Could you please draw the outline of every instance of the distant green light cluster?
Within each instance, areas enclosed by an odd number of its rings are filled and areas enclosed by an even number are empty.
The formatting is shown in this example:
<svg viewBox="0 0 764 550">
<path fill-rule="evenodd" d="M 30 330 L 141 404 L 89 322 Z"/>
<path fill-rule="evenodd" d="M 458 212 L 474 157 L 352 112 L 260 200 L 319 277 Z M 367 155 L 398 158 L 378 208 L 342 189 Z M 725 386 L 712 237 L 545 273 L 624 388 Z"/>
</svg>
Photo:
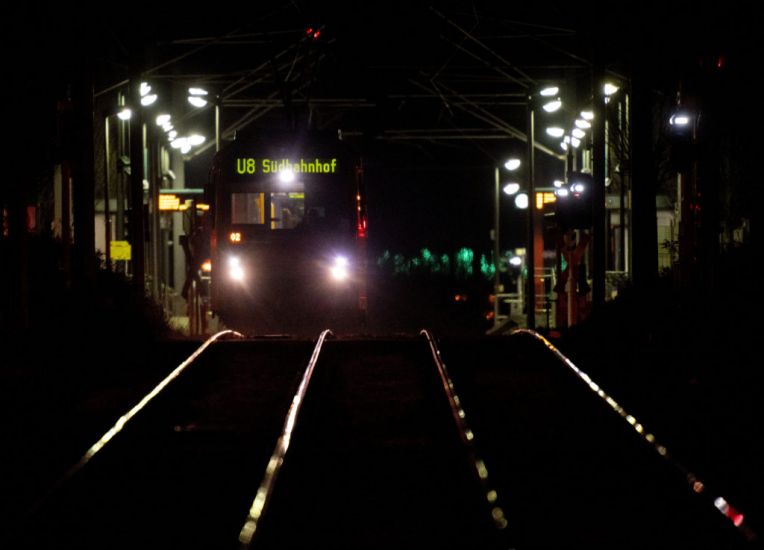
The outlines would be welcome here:
<svg viewBox="0 0 764 550">
<path fill-rule="evenodd" d="M 495 265 L 491 262 L 488 261 L 485 255 L 481 255 L 480 260 L 480 269 L 482 274 L 485 278 L 490 279 L 494 277 L 495 273 Z"/>
<path fill-rule="evenodd" d="M 417 256 L 410 257 L 397 253 L 393 254 L 389 250 L 385 250 L 377 260 L 377 265 L 383 268 L 391 268 L 394 275 L 401 276 L 420 274 L 442 276 L 453 276 L 459 279 L 467 279 L 475 276 L 475 254 L 473 250 L 467 247 L 463 247 L 451 255 L 444 253 L 436 254 L 428 248 L 422 248 Z M 491 279 L 494 275 L 494 266 L 485 254 L 481 254 L 479 260 L 480 274 L 487 279 Z"/>
<path fill-rule="evenodd" d="M 474 252 L 468 248 L 461 248 L 456 255 L 456 274 L 457 278 L 467 278 L 473 275 L 474 271 L 472 264 L 474 257 Z"/>
</svg>

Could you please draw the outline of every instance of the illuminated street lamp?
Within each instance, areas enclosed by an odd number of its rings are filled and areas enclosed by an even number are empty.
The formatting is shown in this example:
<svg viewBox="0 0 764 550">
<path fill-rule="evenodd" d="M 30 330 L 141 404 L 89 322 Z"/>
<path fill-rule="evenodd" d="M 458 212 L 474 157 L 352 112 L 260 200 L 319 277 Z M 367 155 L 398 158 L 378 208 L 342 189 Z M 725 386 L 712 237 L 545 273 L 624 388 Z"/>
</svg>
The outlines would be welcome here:
<svg viewBox="0 0 764 550">
<path fill-rule="evenodd" d="M 676 113 L 670 117 L 669 122 L 671 126 L 682 127 L 690 125 L 691 120 L 690 116 L 685 113 Z"/>
<path fill-rule="evenodd" d="M 503 187 L 503 192 L 508 195 L 513 195 L 517 193 L 520 189 L 520 183 L 510 182 Z"/>
<path fill-rule="evenodd" d="M 557 98 L 542 105 L 542 109 L 546 112 L 551 113 L 558 111 L 562 105 L 561 99 Z"/>
<path fill-rule="evenodd" d="M 205 137 L 199 134 L 192 134 L 187 138 L 188 140 L 188 144 L 192 146 L 197 146 L 202 144 L 206 141 Z"/>
<path fill-rule="evenodd" d="M 198 108 L 205 107 L 208 103 L 207 99 L 208 93 L 205 89 L 196 87 L 191 87 L 187 90 L 189 94 L 187 99 L 190 104 Z"/>
<path fill-rule="evenodd" d="M 140 102 L 142 106 L 149 106 L 153 104 L 157 101 L 158 97 L 157 93 L 152 93 L 152 87 L 145 82 L 140 82 Z"/>
<path fill-rule="evenodd" d="M 502 190 L 507 196 L 515 196 L 514 203 L 520 208 L 527 208 L 528 202 L 528 198 L 527 194 L 523 193 L 518 194 L 521 188 L 521 184 L 514 181 L 507 182 L 502 188 L 500 181 L 500 169 L 498 165 L 495 168 L 495 183 L 494 204 L 495 212 L 493 236 L 494 244 L 494 323 L 498 322 L 500 300 L 499 295 L 502 291 L 501 276 L 500 235 L 500 194 Z M 521 167 L 522 161 L 517 158 L 510 158 L 503 165 L 506 170 L 510 172 L 515 172 Z"/>
<path fill-rule="evenodd" d="M 522 163 L 520 159 L 516 158 L 511 158 L 505 162 L 504 167 L 509 171 L 514 171 L 518 169 L 521 165 Z"/>
<path fill-rule="evenodd" d="M 620 87 L 610 82 L 607 82 L 603 85 L 604 103 L 608 104 L 612 95 L 619 91 Z"/>
<path fill-rule="evenodd" d="M 496 165 L 495 170 L 494 211 L 494 267 L 495 271 L 494 276 L 494 289 L 495 295 L 499 293 L 501 285 L 500 280 L 500 177 L 500 168 Z M 523 162 L 519 159 L 514 157 L 507 160 L 503 165 L 506 170 L 512 172 L 517 171 Z M 508 183 L 503 187 L 503 191 L 509 195 L 515 193 L 519 190 L 520 185 L 516 183 Z"/>
<path fill-rule="evenodd" d="M 559 88 L 555 86 L 548 86 L 541 89 L 536 93 L 531 92 L 528 97 L 527 108 L 528 165 L 527 174 L 527 193 L 518 194 L 515 199 L 515 205 L 519 208 L 524 208 L 528 210 L 527 221 L 527 230 L 526 263 L 528 269 L 526 299 L 527 329 L 535 329 L 535 254 L 534 249 L 535 233 L 534 208 L 528 208 L 529 197 L 535 197 L 535 110 L 537 105 L 541 104 L 542 109 L 549 114 L 562 108 L 562 103 L 559 97 Z M 565 132 L 555 128 L 549 128 L 546 133 L 561 138 Z"/>
<path fill-rule="evenodd" d="M 129 219 L 130 228 L 132 284 L 143 293 L 145 289 L 145 232 L 143 206 L 145 201 L 144 190 L 144 166 L 151 167 L 155 160 L 153 148 L 148 146 L 144 137 L 148 135 L 145 131 L 144 116 L 140 107 L 150 107 L 158 101 L 159 97 L 150 84 L 141 81 L 134 73 L 130 81 L 130 88 L 128 105 L 132 105 L 133 110 L 124 105 L 118 115 L 122 121 L 130 120 L 129 142 L 131 171 L 129 201 L 131 212 Z M 154 215 L 151 220 L 151 229 L 154 241 L 152 251 L 153 264 L 152 281 L 152 296 L 158 297 L 158 248 L 157 241 L 159 230 L 158 216 Z M 154 185 L 150 190 L 150 201 L 155 205 L 158 201 L 158 186 Z M 144 163 L 144 150 L 148 156 L 148 162 Z M 118 212 L 118 220 L 124 216 Z"/>
<path fill-rule="evenodd" d="M 209 103 L 209 91 L 204 88 L 198 87 L 189 87 L 187 99 L 191 105 L 197 108 L 205 108 Z M 216 96 L 214 101 L 215 123 L 215 150 L 219 152 L 220 146 L 220 102 L 218 97 Z"/>
</svg>

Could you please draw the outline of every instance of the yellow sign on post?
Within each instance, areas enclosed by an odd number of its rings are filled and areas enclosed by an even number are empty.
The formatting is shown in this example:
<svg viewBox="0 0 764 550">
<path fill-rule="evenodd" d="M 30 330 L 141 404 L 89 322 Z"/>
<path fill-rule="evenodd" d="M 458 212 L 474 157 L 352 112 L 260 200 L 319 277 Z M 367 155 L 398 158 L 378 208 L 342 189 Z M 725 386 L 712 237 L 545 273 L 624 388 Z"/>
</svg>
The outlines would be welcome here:
<svg viewBox="0 0 764 550">
<path fill-rule="evenodd" d="M 111 260 L 131 260 L 131 244 L 127 241 L 110 241 L 110 252 Z"/>
</svg>

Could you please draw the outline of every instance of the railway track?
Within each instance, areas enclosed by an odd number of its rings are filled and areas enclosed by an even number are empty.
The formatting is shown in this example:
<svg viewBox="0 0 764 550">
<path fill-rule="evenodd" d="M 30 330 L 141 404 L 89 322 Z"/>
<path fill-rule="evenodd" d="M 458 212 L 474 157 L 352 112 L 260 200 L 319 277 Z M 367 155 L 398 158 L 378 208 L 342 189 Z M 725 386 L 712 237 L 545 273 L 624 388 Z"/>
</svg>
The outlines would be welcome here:
<svg viewBox="0 0 764 550">
<path fill-rule="evenodd" d="M 313 343 L 292 341 L 230 340 L 234 333 L 216 335 L 217 342 L 208 341 L 96 441 L 18 527 L 8 548 L 298 548 L 324 546 L 335 548 L 439 547 L 444 548 L 532 548 L 743 547 L 756 536 L 744 516 L 677 462 L 649 431 L 548 343 L 535 334 L 447 349 L 449 372 L 431 333 L 403 339 L 353 340 L 333 339 L 327 330 Z"/>
<path fill-rule="evenodd" d="M 335 548 L 388 548 L 402 544 L 443 548 L 488 547 L 497 544 L 503 524 L 491 518 L 502 510 L 486 498 L 469 428 L 457 422 L 459 408 L 455 411 L 436 356 L 424 338 L 407 341 L 347 342 L 327 342 L 317 362 L 311 390 L 294 401 L 304 403 L 293 431 L 290 418 L 280 440 L 293 440 L 287 456 L 276 453 L 239 539 L 246 545 L 267 548 L 298 548 L 322 542 Z M 266 511 L 262 528 L 256 530 L 261 508 Z M 279 477 L 270 503 L 268 486 Z M 283 461 L 283 472 L 276 471 Z"/>
</svg>

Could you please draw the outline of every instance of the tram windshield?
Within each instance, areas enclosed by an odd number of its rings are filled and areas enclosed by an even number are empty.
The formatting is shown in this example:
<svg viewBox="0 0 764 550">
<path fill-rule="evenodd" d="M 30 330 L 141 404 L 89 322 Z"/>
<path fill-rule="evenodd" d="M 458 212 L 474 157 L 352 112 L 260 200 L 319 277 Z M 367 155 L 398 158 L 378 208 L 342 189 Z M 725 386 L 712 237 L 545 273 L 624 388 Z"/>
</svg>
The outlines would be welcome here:
<svg viewBox="0 0 764 550">
<path fill-rule="evenodd" d="M 275 193 L 270 193 L 271 225 L 271 229 L 275 230 L 288 229 L 295 229 L 302 221 L 305 214 L 305 196 L 304 192 L 277 192 Z"/>
<path fill-rule="evenodd" d="M 231 224 L 262 225 L 265 223 L 265 193 L 235 192 L 231 194 Z"/>
<path fill-rule="evenodd" d="M 231 225 L 267 226 L 272 230 L 289 230 L 302 227 L 306 219 L 305 195 L 304 191 L 255 192 L 231 192 Z M 307 214 L 314 214 L 317 209 L 313 207 Z M 323 217 L 323 208 L 320 213 Z"/>
</svg>

